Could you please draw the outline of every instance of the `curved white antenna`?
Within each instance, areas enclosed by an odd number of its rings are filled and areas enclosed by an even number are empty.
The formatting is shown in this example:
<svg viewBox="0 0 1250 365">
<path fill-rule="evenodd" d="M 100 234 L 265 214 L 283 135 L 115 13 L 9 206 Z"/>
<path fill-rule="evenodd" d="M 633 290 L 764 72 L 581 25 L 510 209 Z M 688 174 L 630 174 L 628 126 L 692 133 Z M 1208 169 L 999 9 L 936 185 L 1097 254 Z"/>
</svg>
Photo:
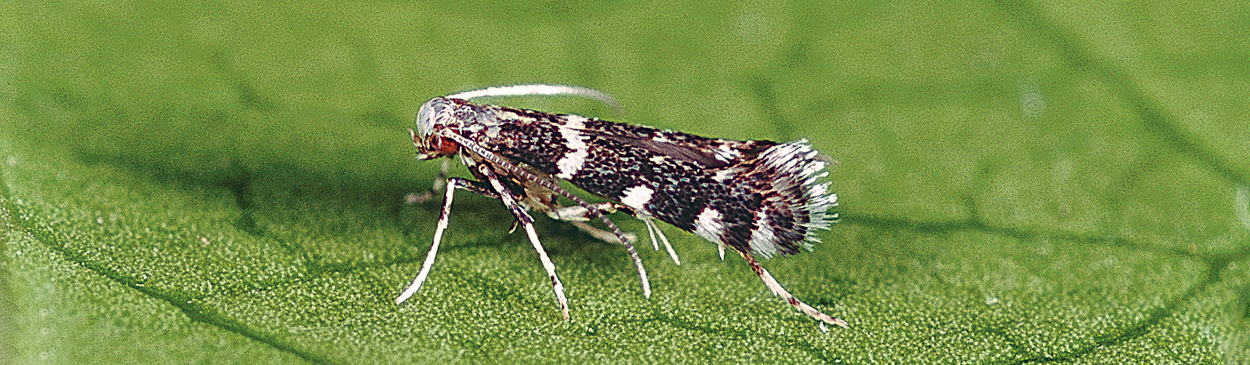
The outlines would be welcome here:
<svg viewBox="0 0 1250 365">
<path fill-rule="evenodd" d="M 622 111 L 617 100 L 606 93 L 593 89 L 582 87 L 563 85 L 533 84 L 519 85 L 492 87 L 462 92 L 446 96 L 445 98 L 469 100 L 484 97 L 529 96 L 539 95 L 544 96 L 564 95 L 577 96 L 595 99 L 609 104 L 618 114 Z"/>
</svg>

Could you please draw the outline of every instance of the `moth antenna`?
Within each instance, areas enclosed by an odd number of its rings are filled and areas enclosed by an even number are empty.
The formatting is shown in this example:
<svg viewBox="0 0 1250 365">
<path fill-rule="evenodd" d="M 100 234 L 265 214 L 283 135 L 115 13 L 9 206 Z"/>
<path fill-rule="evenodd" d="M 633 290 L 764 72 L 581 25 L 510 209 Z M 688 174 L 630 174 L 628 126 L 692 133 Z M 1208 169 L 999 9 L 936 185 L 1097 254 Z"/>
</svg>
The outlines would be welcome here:
<svg viewBox="0 0 1250 365">
<path fill-rule="evenodd" d="M 618 114 L 622 114 L 622 110 L 618 101 L 606 93 L 593 89 L 582 87 L 563 85 L 531 84 L 519 85 L 493 87 L 467 91 L 445 96 L 449 99 L 459 99 L 468 100 L 485 97 L 528 96 L 543 96 L 566 95 L 584 97 L 598 100 L 607 104 Z"/>
<path fill-rule="evenodd" d="M 651 293 L 648 278 L 640 257 L 621 229 L 605 216 L 601 210 L 583 199 L 567 191 L 552 181 L 542 178 L 507 161 L 490 151 L 482 147 L 473 141 L 454 133 L 450 133 L 444 136 L 468 150 L 481 156 L 496 166 L 503 168 L 513 175 L 518 176 L 528 181 L 536 183 L 574 202 L 586 209 L 593 217 L 602 221 L 624 244 L 639 273 L 644 296 L 649 298 Z"/>
</svg>

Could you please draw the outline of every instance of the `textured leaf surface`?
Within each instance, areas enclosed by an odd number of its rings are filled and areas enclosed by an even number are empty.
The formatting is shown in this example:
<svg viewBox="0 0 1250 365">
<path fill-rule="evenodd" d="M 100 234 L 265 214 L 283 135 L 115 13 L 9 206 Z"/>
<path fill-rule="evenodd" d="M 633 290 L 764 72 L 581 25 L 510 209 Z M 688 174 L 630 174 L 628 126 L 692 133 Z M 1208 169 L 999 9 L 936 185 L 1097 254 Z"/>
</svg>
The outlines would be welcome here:
<svg viewBox="0 0 1250 365">
<path fill-rule="evenodd" d="M 15 363 L 318 363 L 676 361 L 907 363 L 1232 363 L 1250 361 L 1250 189 L 1249 123 L 1250 25 L 1244 5 L 1168 2 L 1107 5 L 990 1 L 935 4 L 917 2 L 843 4 L 546 2 L 461 2 L 456 5 L 206 3 L 0 4 L 0 138 L 0 358 Z M 574 321 L 562 322 L 547 280 L 525 237 L 506 233 L 512 217 L 496 201 L 461 193 L 432 278 L 413 299 L 397 307 L 392 300 L 416 274 L 432 234 L 439 204 L 403 205 L 403 195 L 429 187 L 438 163 L 414 161 L 405 130 L 424 99 L 476 87 L 533 82 L 562 83 L 601 88 L 624 101 L 625 116 L 587 101 L 556 98 L 497 101 L 511 105 L 590 115 L 727 138 L 789 140 L 804 137 L 840 162 L 830 176 L 843 201 L 842 217 L 813 252 L 763 262 L 794 294 L 851 325 L 826 332 L 769 294 L 739 258 L 717 259 L 714 244 L 665 226 L 684 262 L 677 267 L 661 252 L 641 250 L 656 293 L 645 300 L 623 248 L 597 242 L 566 224 L 539 219 L 539 232 L 568 290 Z M 625 222 L 625 229 L 644 234 L 640 224 Z"/>
</svg>

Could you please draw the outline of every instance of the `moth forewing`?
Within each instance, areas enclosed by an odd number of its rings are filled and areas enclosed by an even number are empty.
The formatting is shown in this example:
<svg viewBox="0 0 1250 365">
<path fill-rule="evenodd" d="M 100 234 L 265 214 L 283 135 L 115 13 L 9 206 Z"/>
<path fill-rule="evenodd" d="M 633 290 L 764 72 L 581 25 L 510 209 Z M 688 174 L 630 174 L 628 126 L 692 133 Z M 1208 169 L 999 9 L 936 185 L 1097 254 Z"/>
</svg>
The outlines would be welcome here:
<svg viewBox="0 0 1250 365">
<path fill-rule="evenodd" d="M 554 267 L 541 246 L 528 211 L 540 211 L 555 219 L 568 221 L 603 241 L 623 243 L 635 264 L 646 297 L 651 295 L 645 269 L 631 243 L 635 237 L 624 233 L 605 216 L 619 210 L 642 220 L 655 249 L 661 240 L 675 262 L 680 263 L 668 240 L 650 219 L 655 218 L 716 243 L 722 259 L 726 245 L 740 254 L 769 290 L 801 312 L 824 323 L 846 327 L 846 323 L 805 304 L 786 291 L 754 258 L 754 253 L 765 256 L 794 254 L 820 240 L 814 231 L 826 228 L 835 216 L 826 212 L 837 204 L 836 195 L 829 191 L 823 158 L 805 140 L 783 143 L 762 140 L 738 141 L 708 138 L 672 131 L 577 116 L 471 103 L 468 98 L 528 95 L 576 95 L 614 102 L 609 95 L 590 89 L 558 85 L 519 85 L 469 91 L 427 101 L 420 109 L 412 137 L 420 159 L 458 156 L 479 181 L 458 178 L 449 181 L 434 241 L 416 281 L 396 301 L 401 302 L 418 289 L 432 266 L 443 231 L 447 224 L 454 189 L 468 190 L 500 200 L 513 214 L 531 242 L 550 277 L 565 320 L 569 319 L 567 302 Z M 560 187 L 557 180 L 565 180 L 587 192 L 613 201 L 594 205 Z M 597 229 L 584 222 L 593 219 L 602 221 L 608 230 Z M 573 202 L 569 207 L 558 203 L 557 196 Z"/>
</svg>

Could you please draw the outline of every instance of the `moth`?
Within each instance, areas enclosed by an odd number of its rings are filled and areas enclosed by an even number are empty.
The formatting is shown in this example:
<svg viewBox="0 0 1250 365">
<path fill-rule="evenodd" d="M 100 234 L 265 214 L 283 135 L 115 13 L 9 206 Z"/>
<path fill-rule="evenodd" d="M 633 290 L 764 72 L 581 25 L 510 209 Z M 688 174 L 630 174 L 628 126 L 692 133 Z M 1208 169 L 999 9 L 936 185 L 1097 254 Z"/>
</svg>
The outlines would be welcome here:
<svg viewBox="0 0 1250 365">
<path fill-rule="evenodd" d="M 578 116 L 474 103 L 469 100 L 486 97 L 542 95 L 569 95 L 594 98 L 616 106 L 613 98 L 594 89 L 560 85 L 518 85 L 474 90 L 431 99 L 420 107 L 411 137 L 421 160 L 445 158 L 441 177 L 433 190 L 444 190 L 443 202 L 430 249 L 414 282 L 395 300 L 398 305 L 420 289 L 431 269 L 450 216 L 455 190 L 464 190 L 500 200 L 516 219 L 511 229 L 523 228 L 549 277 L 564 320 L 570 320 L 568 302 L 555 268 L 535 232 L 531 211 L 544 213 L 556 220 L 568 221 L 600 240 L 624 245 L 638 272 L 644 296 L 649 298 L 651 290 L 644 266 L 633 245 L 634 235 L 624 233 L 607 216 L 619 211 L 639 219 L 646 228 L 653 247 L 658 250 L 657 236 L 677 265 L 680 261 L 653 218 L 717 243 L 723 261 L 725 246 L 739 253 L 772 293 L 806 315 L 828 324 L 846 327 L 846 321 L 827 315 L 791 295 L 757 261 L 755 256 L 790 255 L 821 241 L 815 231 L 827 228 L 838 216 L 827 211 L 837 205 L 837 197 L 821 179 L 829 174 L 823 171 L 827 160 L 802 139 L 787 143 L 758 140 L 740 141 L 709 138 L 673 131 Z M 560 187 L 561 180 L 610 201 L 592 204 Z M 446 176 L 448 161 L 454 158 L 468 168 L 474 179 Z M 606 231 L 587 224 L 590 220 L 602 221 Z M 567 207 L 558 198 L 572 202 Z"/>
</svg>

